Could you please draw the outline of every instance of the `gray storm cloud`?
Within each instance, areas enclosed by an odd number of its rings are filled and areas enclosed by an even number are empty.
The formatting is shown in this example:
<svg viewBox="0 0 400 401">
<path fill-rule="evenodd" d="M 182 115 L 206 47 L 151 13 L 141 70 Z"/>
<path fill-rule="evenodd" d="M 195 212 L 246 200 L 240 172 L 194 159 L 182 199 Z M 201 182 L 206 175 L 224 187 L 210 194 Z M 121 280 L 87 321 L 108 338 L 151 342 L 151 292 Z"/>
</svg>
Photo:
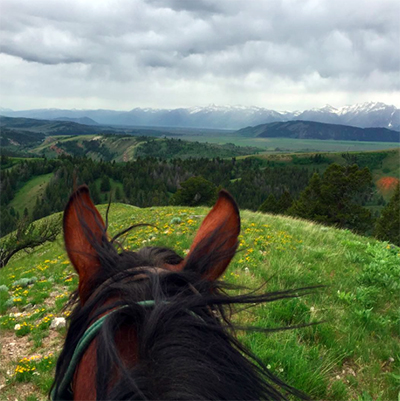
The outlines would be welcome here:
<svg viewBox="0 0 400 401">
<path fill-rule="evenodd" d="M 172 107 L 214 102 L 228 104 L 239 103 L 273 107 L 272 93 L 282 106 L 301 108 L 296 99 L 310 94 L 310 102 L 316 101 L 312 94 L 321 94 L 321 102 L 347 102 L 370 99 L 371 95 L 384 97 L 393 103 L 400 91 L 399 6 L 398 0 L 374 0 L 330 1 L 326 0 L 240 1 L 231 0 L 205 1 L 154 0 L 150 1 L 33 1 L 3 0 L 1 4 L 0 47 L 2 106 L 16 107 L 22 98 L 21 87 L 26 91 L 25 108 L 34 100 L 29 98 L 41 86 L 40 95 L 35 97 L 43 105 L 53 100 L 59 107 L 61 100 L 81 103 L 76 107 L 92 105 L 126 108 L 137 106 Z M 50 82 L 56 87 L 48 88 Z"/>
</svg>

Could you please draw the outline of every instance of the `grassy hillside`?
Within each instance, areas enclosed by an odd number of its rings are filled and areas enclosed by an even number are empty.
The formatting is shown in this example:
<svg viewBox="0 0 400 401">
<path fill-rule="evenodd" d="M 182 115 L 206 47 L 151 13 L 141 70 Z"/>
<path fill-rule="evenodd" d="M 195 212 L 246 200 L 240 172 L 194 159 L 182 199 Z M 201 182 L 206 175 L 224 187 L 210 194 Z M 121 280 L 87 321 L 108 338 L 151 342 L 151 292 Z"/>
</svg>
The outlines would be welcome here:
<svg viewBox="0 0 400 401">
<path fill-rule="evenodd" d="M 232 157 L 245 155 L 249 155 L 261 152 L 260 149 L 253 147 L 240 147 L 233 144 L 221 144 L 192 142 L 176 139 L 159 138 L 127 135 L 81 135 L 77 136 L 49 136 L 34 147 L 29 148 L 29 153 L 37 155 L 44 155 L 48 158 L 53 158 L 63 154 L 74 156 L 86 156 L 96 160 L 100 160 L 121 162 L 125 162 L 136 159 L 138 157 L 160 157 L 165 159 L 176 158 L 194 158 L 205 157 L 209 158 L 220 157 Z"/>
<path fill-rule="evenodd" d="M 21 188 L 17 192 L 14 198 L 10 203 L 9 207 L 14 207 L 15 211 L 19 212 L 21 217 L 25 208 L 27 208 L 30 215 L 35 205 L 36 198 L 42 194 L 43 194 L 45 190 L 48 183 L 52 177 L 54 173 L 50 173 L 34 177 L 30 180 Z"/>
<path fill-rule="evenodd" d="M 399 332 L 400 249 L 389 244 L 355 235 L 348 231 L 342 231 L 292 219 L 243 211 L 242 216 L 242 229 L 240 251 L 234 259 L 224 277 L 228 281 L 255 289 L 267 282 L 261 291 L 271 291 L 320 284 L 328 285 L 314 294 L 299 299 L 285 300 L 244 311 L 234 316 L 235 321 L 268 328 L 320 321 L 326 322 L 316 326 L 266 335 L 259 333 L 242 333 L 241 338 L 272 370 L 292 385 L 309 393 L 314 399 L 339 400 L 382 400 L 397 399 L 399 386 L 400 351 Z M 55 361 L 63 340 L 65 329 L 56 330 L 48 328 L 54 318 L 68 315 L 69 311 L 62 311 L 70 293 L 78 285 L 77 277 L 68 261 L 60 238 L 57 242 L 43 246 L 29 255 L 22 253 L 14 258 L 0 273 L 0 318 L 1 340 L 0 385 L 1 398 L 7 400 L 44 400 L 51 383 Z M 111 235 L 134 223 L 145 222 L 157 225 L 159 230 L 149 227 L 135 229 L 126 238 L 125 247 L 132 250 L 149 245 L 163 245 L 171 247 L 183 256 L 189 248 L 194 235 L 208 209 L 172 207 L 142 209 L 115 203 L 110 212 L 110 231 Z M 99 208 L 104 214 L 105 205 Z"/>
</svg>

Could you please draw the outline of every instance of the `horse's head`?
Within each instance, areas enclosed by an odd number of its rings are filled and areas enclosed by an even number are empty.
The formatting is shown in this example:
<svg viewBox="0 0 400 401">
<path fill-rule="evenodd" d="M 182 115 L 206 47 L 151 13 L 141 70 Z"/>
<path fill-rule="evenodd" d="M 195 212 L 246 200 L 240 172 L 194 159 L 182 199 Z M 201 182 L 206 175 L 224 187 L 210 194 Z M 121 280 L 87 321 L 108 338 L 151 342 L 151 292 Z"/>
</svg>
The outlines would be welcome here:
<svg viewBox="0 0 400 401">
<path fill-rule="evenodd" d="M 79 296 L 83 304 L 95 288 L 96 278 L 103 275 L 101 270 L 109 268 L 110 262 L 118 260 L 122 256 L 125 260 L 127 253 L 122 253 L 119 257 L 108 239 L 105 225 L 101 216 L 90 198 L 89 191 L 86 186 L 81 186 L 71 197 L 64 212 L 64 235 L 66 248 L 69 257 L 79 276 Z M 167 271 L 176 272 L 188 270 L 197 271 L 203 278 L 212 281 L 220 277 L 224 272 L 235 253 L 237 246 L 237 240 L 240 230 L 240 219 L 238 207 L 228 192 L 222 190 L 215 205 L 204 220 L 193 242 L 189 252 L 185 259 L 170 256 L 165 260 L 158 258 L 156 267 L 162 268 Z"/>
<path fill-rule="evenodd" d="M 229 264 L 237 249 L 240 229 L 240 218 L 237 205 L 227 191 L 221 191 L 215 205 L 203 221 L 185 258 L 167 248 L 147 247 L 136 252 L 124 251 L 118 253 L 106 233 L 106 225 L 91 199 L 87 186 L 82 186 L 71 196 L 64 213 L 64 234 L 67 253 L 79 276 L 78 302 L 72 314 L 66 340 L 58 362 L 52 395 L 54 399 L 165 399 L 183 400 L 196 399 L 281 399 L 281 395 L 269 381 L 296 394 L 293 389 L 274 377 L 260 361 L 238 342 L 225 311 L 231 305 L 242 303 L 259 303 L 290 296 L 290 291 L 284 294 L 242 295 L 231 296 L 226 294 L 224 285 L 219 279 Z"/>
</svg>

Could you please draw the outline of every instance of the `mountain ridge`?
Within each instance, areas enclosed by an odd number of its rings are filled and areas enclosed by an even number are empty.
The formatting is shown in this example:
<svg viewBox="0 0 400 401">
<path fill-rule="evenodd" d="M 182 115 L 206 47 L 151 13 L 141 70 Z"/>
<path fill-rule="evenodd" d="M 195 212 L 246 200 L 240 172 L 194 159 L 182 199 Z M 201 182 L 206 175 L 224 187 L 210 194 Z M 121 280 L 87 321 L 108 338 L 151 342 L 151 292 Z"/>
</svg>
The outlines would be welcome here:
<svg viewBox="0 0 400 401">
<path fill-rule="evenodd" d="M 262 124 L 254 127 L 247 127 L 235 132 L 238 134 L 246 137 L 269 138 L 282 138 L 305 139 L 334 140 L 369 141 L 390 142 L 400 142 L 400 132 L 383 128 L 361 128 L 338 124 L 329 124 L 311 121 L 296 120 L 285 122 L 275 122 L 266 124 Z"/>
<path fill-rule="evenodd" d="M 88 118 L 100 124 L 127 125 L 162 127 L 237 129 L 248 126 L 254 126 L 267 123 L 297 120 L 304 120 L 325 123 L 342 124 L 362 128 L 379 127 L 400 130 L 400 110 L 392 105 L 387 105 L 381 102 L 367 102 L 336 108 L 329 105 L 302 111 L 277 111 L 255 106 L 218 106 L 214 104 L 204 107 L 176 108 L 172 109 L 134 108 L 128 111 L 122 111 L 102 109 L 92 110 L 64 109 L 39 109 L 15 111 L 8 109 L 1 108 L 1 114 L 10 117 L 20 117 L 52 120 L 62 118 L 77 119 Z"/>
<path fill-rule="evenodd" d="M 90 118 L 86 117 L 75 118 L 65 117 L 59 117 L 53 120 L 56 121 L 60 121 L 73 122 L 86 125 L 99 125 L 96 121 Z"/>
</svg>

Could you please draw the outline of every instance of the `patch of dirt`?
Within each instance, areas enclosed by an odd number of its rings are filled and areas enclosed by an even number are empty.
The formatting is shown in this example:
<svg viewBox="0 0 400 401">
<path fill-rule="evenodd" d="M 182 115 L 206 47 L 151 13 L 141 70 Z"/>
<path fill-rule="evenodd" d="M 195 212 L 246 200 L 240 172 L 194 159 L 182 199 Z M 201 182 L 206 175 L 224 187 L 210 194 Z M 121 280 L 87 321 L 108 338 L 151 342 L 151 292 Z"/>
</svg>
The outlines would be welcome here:
<svg viewBox="0 0 400 401">
<path fill-rule="evenodd" d="M 391 372 L 393 370 L 394 364 L 395 359 L 393 357 L 389 357 L 388 360 L 387 360 L 381 364 L 381 365 L 382 372 L 386 372 L 384 373 Z"/>
<path fill-rule="evenodd" d="M 44 301 L 44 305 L 45 304 L 47 308 L 51 308 L 55 307 L 55 302 L 57 298 L 56 297 L 60 295 L 65 293 L 67 290 L 69 293 L 69 290 L 67 286 L 59 287 L 57 286 L 49 295 Z M 77 274 L 73 273 L 68 277 L 72 277 Z"/>
<path fill-rule="evenodd" d="M 357 399 L 359 395 L 356 390 L 353 386 L 349 386 L 350 383 L 348 379 L 349 376 L 353 376 L 354 378 L 358 377 L 358 373 L 361 368 L 351 360 L 347 360 L 343 362 L 342 368 L 337 369 L 333 369 L 331 373 L 332 373 L 328 387 L 329 391 L 331 388 L 333 383 L 337 381 L 342 381 L 346 386 L 349 392 L 349 399 Z"/>
<path fill-rule="evenodd" d="M 43 343 L 41 347 L 33 352 L 32 349 L 34 345 L 32 341 L 28 341 L 27 336 L 18 337 L 11 331 L 2 331 L 0 339 L 0 364 L 1 368 L 0 373 L 0 400 L 14 401 L 25 400 L 29 394 L 39 394 L 40 392 L 33 383 L 15 383 L 7 384 L 7 378 L 14 374 L 14 369 L 19 360 L 25 357 L 29 358 L 35 355 L 42 356 L 49 354 L 49 352 L 56 354 L 60 352 L 64 341 L 64 336 L 55 330 L 50 330 L 48 336 L 43 339 Z"/>
<path fill-rule="evenodd" d="M 8 386 L 1 388 L 0 386 L 0 399 L 6 401 L 18 401 L 25 400 L 28 396 L 33 394 L 37 394 L 37 387 L 32 383 L 16 383 L 10 386 Z"/>
<path fill-rule="evenodd" d="M 35 396 L 38 392 L 37 387 L 32 383 L 16 383 L 8 387 L 0 388 L 0 399 L 6 401 L 20 401 L 25 400 L 30 395 L 35 394 Z M 40 398 L 38 399 L 42 401 L 46 399 Z"/>
<path fill-rule="evenodd" d="M 64 336 L 62 335 L 57 331 L 53 329 L 52 328 L 49 332 L 48 336 L 44 338 L 42 342 L 42 346 L 36 351 L 41 354 L 46 354 L 50 351 L 55 354 L 56 354 L 61 351 L 62 347 L 64 343 Z"/>
<path fill-rule="evenodd" d="M 0 339 L 0 365 L 2 369 L 2 374 L 0 374 L 0 389 L 7 389 L 6 383 L 6 379 L 14 373 L 13 370 L 14 365 L 16 362 L 24 357 L 28 356 L 33 345 L 32 341 L 27 341 L 27 337 L 17 337 L 14 332 L 8 331 L 2 331 Z"/>
<path fill-rule="evenodd" d="M 44 303 L 47 308 L 51 308 L 55 307 L 55 301 L 57 296 L 61 294 L 61 292 L 59 291 L 54 291 L 49 294 L 49 295 L 44 301 Z"/>
<path fill-rule="evenodd" d="M 57 145 L 52 145 L 51 144 L 50 149 L 54 151 L 59 155 L 66 154 L 66 152 L 62 149 L 56 146 Z"/>
<path fill-rule="evenodd" d="M 24 357 L 28 356 L 31 349 L 33 345 L 32 341 L 27 340 L 26 336 L 21 337 L 17 337 L 13 332 L 3 332 L 1 335 L 1 344 L 0 357 L 1 365 L 4 366 L 9 363 L 16 361 Z"/>
<path fill-rule="evenodd" d="M 123 154 L 123 160 L 124 162 L 128 162 L 130 158 L 129 153 L 128 154 L 129 147 Z"/>
<path fill-rule="evenodd" d="M 44 140 L 43 144 L 48 144 L 54 142 L 58 141 L 57 140 L 56 138 L 50 136 L 48 137 Z"/>
</svg>

